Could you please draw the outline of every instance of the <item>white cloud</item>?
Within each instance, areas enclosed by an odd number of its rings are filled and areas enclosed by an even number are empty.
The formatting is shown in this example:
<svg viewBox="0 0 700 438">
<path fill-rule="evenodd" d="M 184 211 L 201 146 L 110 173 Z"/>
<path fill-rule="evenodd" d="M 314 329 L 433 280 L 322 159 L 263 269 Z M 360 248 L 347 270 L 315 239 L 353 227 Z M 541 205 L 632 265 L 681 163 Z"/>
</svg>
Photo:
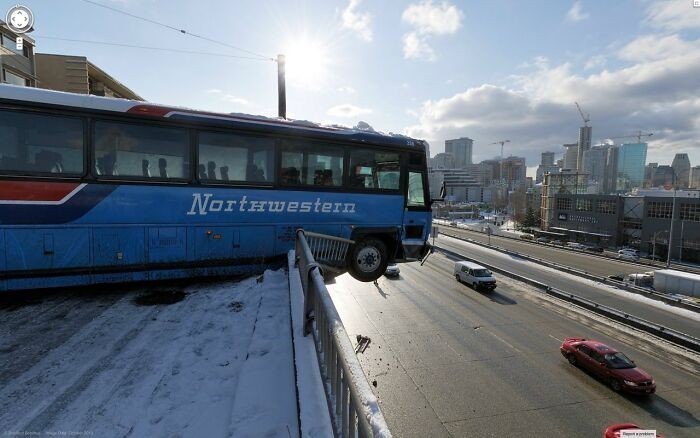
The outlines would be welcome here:
<svg viewBox="0 0 700 438">
<path fill-rule="evenodd" d="M 582 11 L 581 5 L 580 1 L 576 0 L 570 9 L 567 13 L 566 17 L 568 21 L 577 22 L 587 19 L 589 16 L 589 14 Z"/>
<path fill-rule="evenodd" d="M 675 31 L 685 29 L 700 28 L 700 11 L 692 6 L 691 0 L 668 0 L 652 2 L 647 9 L 647 22 L 654 27 Z"/>
<path fill-rule="evenodd" d="M 409 32 L 403 36 L 403 46 L 404 58 L 409 59 L 424 59 L 430 61 L 434 61 L 436 58 L 433 49 L 426 43 L 426 38 L 415 32 Z"/>
<path fill-rule="evenodd" d="M 210 89 L 205 92 L 208 93 L 213 94 L 222 93 L 222 90 L 218 89 Z"/>
<path fill-rule="evenodd" d="M 662 35 L 647 35 L 639 37 L 626 45 L 618 51 L 618 58 L 629 61 L 649 61 L 666 58 L 673 56 L 681 56 L 692 51 L 696 51 L 700 49 L 700 42 L 690 42 L 683 40 L 676 34 L 666 36 Z"/>
<path fill-rule="evenodd" d="M 355 94 L 356 92 L 356 91 L 353 87 L 349 86 L 342 86 L 338 88 L 337 91 L 341 93 L 351 94 Z"/>
<path fill-rule="evenodd" d="M 404 57 L 408 59 L 415 58 L 430 60 L 435 60 L 435 53 L 428 43 L 430 37 L 436 35 L 447 35 L 456 33 L 462 25 L 463 12 L 455 6 L 445 1 L 437 4 L 430 0 L 424 0 L 418 3 L 411 4 L 402 12 L 402 20 L 413 27 L 413 31 L 406 33 L 403 37 L 403 47 Z"/>
<path fill-rule="evenodd" d="M 371 17 L 369 13 L 357 13 L 356 9 L 362 0 L 350 0 L 348 6 L 342 11 L 341 18 L 341 24 L 343 28 L 354 30 L 360 38 L 366 41 L 372 41 Z"/>
<path fill-rule="evenodd" d="M 486 145 L 501 138 L 511 138 L 510 152 L 525 156 L 530 164 L 538 163 L 540 151 L 547 149 L 558 151 L 557 145 L 575 142 L 581 121 L 574 102 L 578 101 L 586 112 L 591 114 L 594 140 L 631 133 L 640 129 L 654 132 L 649 148 L 649 160 L 666 164 L 675 152 L 689 152 L 693 163 L 700 161 L 700 149 L 696 140 L 700 137 L 700 50 L 681 51 L 675 50 L 653 50 L 654 55 L 645 57 L 624 67 L 588 74 L 574 73 L 570 64 L 550 65 L 539 60 L 528 74 L 510 76 L 510 86 L 480 85 L 450 96 L 426 102 L 421 106 L 419 121 L 405 130 L 409 135 L 427 140 L 438 147 L 432 153 L 438 153 L 445 139 L 463 136 L 475 138 L 475 154 L 479 160 L 493 155 Z M 700 41 L 683 41 L 675 37 L 665 42 L 658 38 L 662 47 L 697 47 Z M 637 58 L 634 41 L 619 52 L 630 59 Z"/>
<path fill-rule="evenodd" d="M 409 5 L 404 11 L 402 15 L 402 20 L 407 23 L 413 25 L 420 34 L 432 34 L 436 35 L 447 34 L 453 34 L 461 27 L 461 23 L 463 16 L 462 12 L 456 7 L 445 1 L 436 6 L 432 0 L 423 0 L 422 2 Z"/>
<path fill-rule="evenodd" d="M 368 108 L 362 108 L 348 103 L 334 106 L 327 111 L 328 114 L 335 117 L 348 118 L 355 118 L 355 117 L 372 113 L 372 110 Z"/>
<path fill-rule="evenodd" d="M 593 56 L 587 60 L 584 66 L 584 70 L 589 70 L 605 66 L 607 61 L 605 56 L 603 55 L 595 55 L 597 56 Z"/>
<path fill-rule="evenodd" d="M 235 96 L 230 94 L 225 94 L 227 95 L 222 96 L 222 100 L 229 102 L 234 103 L 245 105 L 249 103 L 246 99 L 238 97 Z"/>
</svg>

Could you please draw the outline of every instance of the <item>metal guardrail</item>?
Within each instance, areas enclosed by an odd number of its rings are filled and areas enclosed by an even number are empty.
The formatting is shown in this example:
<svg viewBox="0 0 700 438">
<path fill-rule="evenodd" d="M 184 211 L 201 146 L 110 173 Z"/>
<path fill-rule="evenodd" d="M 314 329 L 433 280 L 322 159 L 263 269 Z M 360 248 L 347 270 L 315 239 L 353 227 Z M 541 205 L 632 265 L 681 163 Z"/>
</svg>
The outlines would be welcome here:
<svg viewBox="0 0 700 438">
<path fill-rule="evenodd" d="M 643 319 L 617 309 L 600 304 L 596 302 L 559 289 L 554 288 L 546 284 L 507 270 L 464 255 L 442 247 L 436 246 L 438 250 L 456 257 L 477 263 L 493 271 L 533 286 L 546 294 L 577 305 L 630 326 L 689 349 L 700 354 L 700 339 L 664 326 Z"/>
<path fill-rule="evenodd" d="M 367 381 L 351 342 L 324 283 L 320 264 L 316 260 L 306 237 L 313 235 L 300 229 L 296 231 L 295 251 L 304 294 L 304 335 L 312 333 L 323 379 L 329 411 L 333 420 L 333 426 L 336 437 L 383 437 L 390 438 L 391 434 L 374 395 Z M 322 239 L 324 235 L 313 233 L 314 238 Z M 325 235 L 332 241 L 339 240 Z"/>
<path fill-rule="evenodd" d="M 313 257 L 318 263 L 332 267 L 342 267 L 345 263 L 347 252 L 350 245 L 355 243 L 351 240 L 307 231 L 304 234 Z"/>
</svg>

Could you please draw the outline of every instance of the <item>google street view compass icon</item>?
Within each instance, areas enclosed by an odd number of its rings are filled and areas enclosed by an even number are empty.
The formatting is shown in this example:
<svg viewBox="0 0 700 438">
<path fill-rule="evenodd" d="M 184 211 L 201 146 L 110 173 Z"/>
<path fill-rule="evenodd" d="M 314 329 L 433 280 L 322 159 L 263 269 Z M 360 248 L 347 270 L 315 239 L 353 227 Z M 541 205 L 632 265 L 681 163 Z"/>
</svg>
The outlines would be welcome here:
<svg viewBox="0 0 700 438">
<path fill-rule="evenodd" d="M 33 14 L 28 7 L 21 5 L 16 5 L 9 10 L 6 17 L 6 23 L 11 30 L 18 34 L 21 34 L 29 32 L 33 30 L 34 18 Z"/>
</svg>

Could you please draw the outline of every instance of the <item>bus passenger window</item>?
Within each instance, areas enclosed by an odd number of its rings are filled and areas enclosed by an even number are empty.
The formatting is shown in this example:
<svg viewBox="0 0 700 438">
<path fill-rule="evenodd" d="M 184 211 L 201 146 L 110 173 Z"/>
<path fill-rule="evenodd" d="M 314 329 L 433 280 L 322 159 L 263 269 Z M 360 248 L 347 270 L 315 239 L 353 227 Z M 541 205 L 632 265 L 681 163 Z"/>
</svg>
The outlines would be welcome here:
<svg viewBox="0 0 700 438">
<path fill-rule="evenodd" d="M 343 180 L 344 158 L 342 149 L 331 146 L 318 145 L 311 143 L 302 144 L 290 142 L 284 146 L 286 150 L 282 151 L 281 178 L 282 184 L 323 186 L 328 187 L 342 187 Z"/>
<path fill-rule="evenodd" d="M 272 183 L 274 160 L 274 140 L 270 138 L 247 136 L 243 135 L 207 132 L 200 132 L 198 142 L 199 166 L 205 166 L 205 172 L 198 172 L 198 178 L 203 181 L 218 181 Z M 217 179 L 217 167 L 220 177 Z"/>
<path fill-rule="evenodd" d="M 152 125 L 97 121 L 95 125 L 95 146 L 96 166 L 95 172 L 97 176 L 150 178 L 187 179 L 189 174 L 189 138 L 187 130 Z M 159 162 L 159 172 L 157 176 L 151 173 L 151 163 Z"/>
<path fill-rule="evenodd" d="M 400 174 L 399 153 L 365 150 L 352 150 L 350 157 L 350 186 L 353 188 L 372 189 L 395 190 L 399 190 Z"/>
<path fill-rule="evenodd" d="M 0 110 L 0 172 L 28 175 L 41 174 L 59 174 L 69 176 L 78 176 L 83 173 L 84 141 L 83 121 L 79 118 L 38 115 L 20 112 Z"/>
</svg>

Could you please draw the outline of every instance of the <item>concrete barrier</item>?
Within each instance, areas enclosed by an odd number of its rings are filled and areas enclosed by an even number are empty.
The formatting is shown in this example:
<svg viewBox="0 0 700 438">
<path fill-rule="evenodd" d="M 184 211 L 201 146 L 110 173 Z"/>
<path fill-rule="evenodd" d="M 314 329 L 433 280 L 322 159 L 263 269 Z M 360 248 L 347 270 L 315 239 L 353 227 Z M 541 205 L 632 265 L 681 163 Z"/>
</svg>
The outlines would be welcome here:
<svg viewBox="0 0 700 438">
<path fill-rule="evenodd" d="M 546 294 L 577 305 L 627 325 L 689 349 L 700 354 L 700 340 L 692 336 L 675 330 L 643 319 L 622 311 L 550 286 L 546 284 L 482 261 L 436 245 L 436 249 L 444 253 L 469 261 L 477 263 L 495 272 L 530 285 Z"/>
</svg>

